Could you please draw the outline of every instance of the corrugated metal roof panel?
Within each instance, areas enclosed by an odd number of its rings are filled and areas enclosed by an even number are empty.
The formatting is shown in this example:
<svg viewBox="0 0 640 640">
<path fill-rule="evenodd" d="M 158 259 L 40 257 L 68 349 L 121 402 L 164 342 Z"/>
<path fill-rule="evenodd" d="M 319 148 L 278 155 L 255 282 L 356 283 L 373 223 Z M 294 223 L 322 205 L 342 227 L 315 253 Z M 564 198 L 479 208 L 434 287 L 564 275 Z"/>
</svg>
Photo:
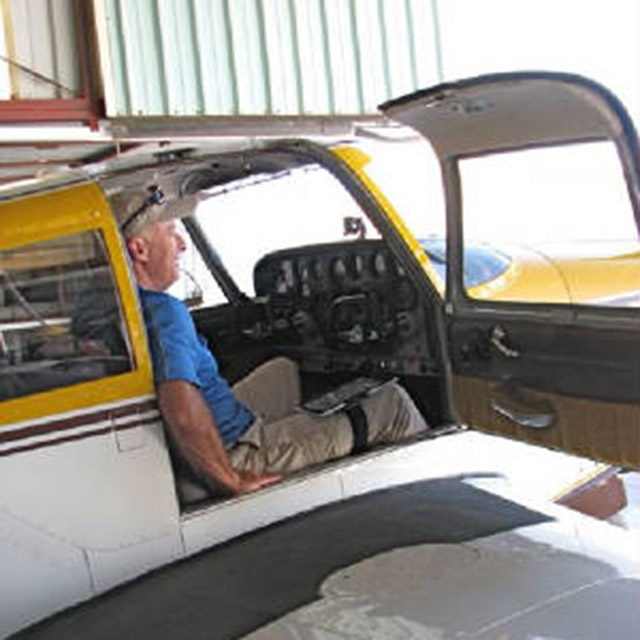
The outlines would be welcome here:
<svg viewBox="0 0 640 640">
<path fill-rule="evenodd" d="M 375 113 L 377 103 L 439 81 L 435 2 L 426 0 L 102 0 L 104 27 L 106 55 L 107 109 L 109 116 L 226 115 L 340 116 Z"/>
</svg>

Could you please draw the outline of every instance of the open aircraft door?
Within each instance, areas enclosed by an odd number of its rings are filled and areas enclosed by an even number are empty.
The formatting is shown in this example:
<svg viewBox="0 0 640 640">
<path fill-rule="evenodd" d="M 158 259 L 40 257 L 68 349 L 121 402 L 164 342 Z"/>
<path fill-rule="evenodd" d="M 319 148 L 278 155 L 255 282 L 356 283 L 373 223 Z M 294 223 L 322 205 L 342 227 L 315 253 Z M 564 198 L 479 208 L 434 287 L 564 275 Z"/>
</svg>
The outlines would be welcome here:
<svg viewBox="0 0 640 640">
<path fill-rule="evenodd" d="M 631 121 L 620 102 L 604 88 L 579 76 L 543 73 L 512 73 L 484 76 L 415 93 L 380 106 L 387 116 L 420 132 L 429 141 L 439 159 L 446 196 L 448 265 L 445 306 L 448 345 L 451 362 L 453 402 L 460 420 L 470 426 L 626 466 L 640 467 L 640 321 L 637 293 L 604 300 L 574 295 L 580 285 L 590 284 L 589 259 L 576 258 L 574 271 L 559 273 L 565 284 L 565 299 L 554 294 L 535 301 L 509 298 L 508 292 L 502 296 L 472 297 L 464 286 L 464 240 L 479 210 L 470 196 L 485 193 L 484 214 L 508 192 L 523 183 L 513 179 L 513 168 L 531 166 L 519 161 L 525 153 L 534 152 L 544 159 L 569 148 L 567 158 L 582 158 L 584 154 L 596 158 L 595 171 L 585 174 L 597 180 L 604 171 L 600 156 L 613 159 L 618 179 L 611 201 L 625 209 L 629 219 L 631 252 L 638 251 L 638 224 L 640 219 L 638 138 Z M 575 229 L 599 216 L 603 230 L 614 212 L 594 201 L 591 210 L 574 211 L 590 192 L 591 178 L 574 181 L 574 167 L 566 163 L 551 171 L 547 161 L 550 176 L 562 187 L 567 198 L 549 203 L 558 222 L 565 213 L 580 221 Z M 529 192 L 510 196 L 522 205 L 509 211 L 525 227 L 532 217 L 530 198 L 535 200 L 543 186 L 533 174 L 527 176 Z M 498 160 L 494 167 L 507 167 L 501 189 L 488 192 L 464 185 L 481 179 L 484 164 Z M 624 262 L 624 255 L 611 259 L 606 271 L 613 282 L 616 267 Z M 570 243 L 575 251 L 584 245 Z M 548 229 L 550 241 L 555 230 Z"/>
</svg>

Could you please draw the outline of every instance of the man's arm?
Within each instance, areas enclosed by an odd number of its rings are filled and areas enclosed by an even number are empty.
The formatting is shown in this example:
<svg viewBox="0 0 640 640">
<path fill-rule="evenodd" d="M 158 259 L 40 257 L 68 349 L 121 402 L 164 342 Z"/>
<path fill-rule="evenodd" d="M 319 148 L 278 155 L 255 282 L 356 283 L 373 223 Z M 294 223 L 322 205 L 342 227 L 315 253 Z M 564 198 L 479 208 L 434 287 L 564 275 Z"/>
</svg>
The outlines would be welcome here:
<svg viewBox="0 0 640 640">
<path fill-rule="evenodd" d="M 185 380 L 172 380 L 161 383 L 158 390 L 160 410 L 175 437 L 181 452 L 194 467 L 208 475 L 234 495 L 253 491 L 279 480 L 279 476 L 256 476 L 240 473 L 233 468 L 230 461 L 212 415 L 199 389 Z"/>
</svg>

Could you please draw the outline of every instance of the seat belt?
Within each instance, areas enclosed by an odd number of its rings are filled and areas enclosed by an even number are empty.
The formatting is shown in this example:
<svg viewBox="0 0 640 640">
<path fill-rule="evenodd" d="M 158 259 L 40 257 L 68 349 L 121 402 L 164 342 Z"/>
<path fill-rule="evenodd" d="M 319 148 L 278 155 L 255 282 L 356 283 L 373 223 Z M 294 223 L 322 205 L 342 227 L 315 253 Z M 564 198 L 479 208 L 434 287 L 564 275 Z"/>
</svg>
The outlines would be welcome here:
<svg viewBox="0 0 640 640">
<path fill-rule="evenodd" d="M 356 455 L 367 450 L 368 446 L 368 421 L 365 411 L 358 403 L 344 410 L 350 421 L 353 434 L 353 446 L 349 455 Z"/>
</svg>

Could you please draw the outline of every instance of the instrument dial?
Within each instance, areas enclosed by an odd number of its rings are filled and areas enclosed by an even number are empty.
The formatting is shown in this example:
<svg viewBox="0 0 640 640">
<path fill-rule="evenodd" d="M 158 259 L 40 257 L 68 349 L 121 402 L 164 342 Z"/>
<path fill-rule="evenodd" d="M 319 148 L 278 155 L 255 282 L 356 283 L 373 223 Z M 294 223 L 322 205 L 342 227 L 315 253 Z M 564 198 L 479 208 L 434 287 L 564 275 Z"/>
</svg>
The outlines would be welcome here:
<svg viewBox="0 0 640 640">
<path fill-rule="evenodd" d="M 375 274 L 380 277 L 386 275 L 387 271 L 387 260 L 385 256 L 382 252 L 377 252 L 374 257 L 373 265 Z"/>
<path fill-rule="evenodd" d="M 344 260 L 340 258 L 336 258 L 332 263 L 331 268 L 331 272 L 334 278 L 338 280 L 341 280 L 345 278 L 347 274 L 347 269 Z"/>
</svg>

